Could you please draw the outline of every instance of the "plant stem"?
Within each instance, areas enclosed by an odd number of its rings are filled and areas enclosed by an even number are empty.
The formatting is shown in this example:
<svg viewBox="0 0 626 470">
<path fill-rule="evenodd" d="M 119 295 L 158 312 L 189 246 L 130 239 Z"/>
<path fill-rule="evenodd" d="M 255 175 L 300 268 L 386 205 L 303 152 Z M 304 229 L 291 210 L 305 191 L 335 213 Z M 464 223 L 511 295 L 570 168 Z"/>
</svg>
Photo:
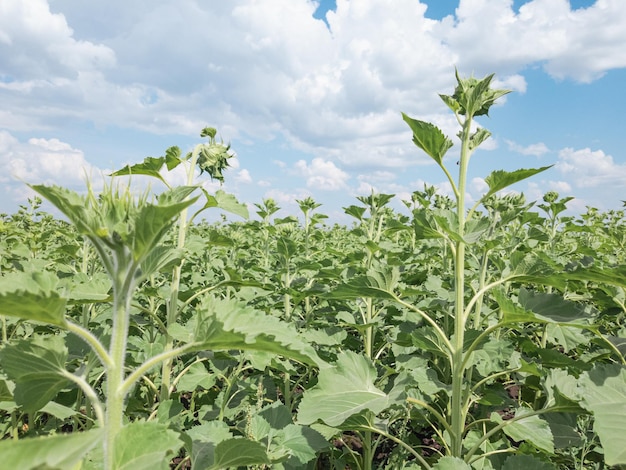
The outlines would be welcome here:
<svg viewBox="0 0 626 470">
<path fill-rule="evenodd" d="M 166 327 L 169 327 L 177 321 L 179 313 L 178 304 L 178 299 L 182 269 L 185 259 L 183 258 L 173 270 L 170 288 L 170 296 L 166 304 Z M 171 379 L 174 357 L 162 362 L 160 400 L 162 402 L 169 399 L 170 395 Z M 186 208 L 180 211 L 178 229 L 177 248 L 182 249 L 185 244 L 188 220 L 187 222 L 188 209 Z M 198 156 L 198 149 L 196 148 L 192 153 L 187 170 L 187 186 L 193 185 L 194 174 Z M 164 351 L 169 351 L 173 349 L 174 345 L 174 339 L 167 333 Z"/>
<path fill-rule="evenodd" d="M 124 379 L 125 361 L 129 320 L 130 303 L 135 283 L 135 278 L 139 267 L 125 246 L 114 253 L 117 270 L 113 281 L 113 322 L 109 355 L 111 362 L 106 369 L 107 380 L 106 389 L 106 402 L 104 452 L 105 470 L 114 470 L 114 448 L 115 438 L 123 426 L 124 402 L 125 394 L 122 387 Z"/>
<path fill-rule="evenodd" d="M 451 426 L 451 448 L 452 456 L 461 457 L 463 436 L 465 424 L 464 395 L 463 385 L 464 379 L 463 351 L 465 327 L 464 302 L 465 272 L 465 243 L 458 240 L 455 244 L 455 323 L 451 370 L 452 368 L 452 386 L 450 410 Z M 457 206 L 458 228 L 458 235 L 462 239 L 464 235 L 465 221 L 465 192 L 467 173 L 470 155 L 470 135 L 472 118 L 469 114 L 464 121 L 461 138 L 462 144 L 460 160 Z"/>
</svg>

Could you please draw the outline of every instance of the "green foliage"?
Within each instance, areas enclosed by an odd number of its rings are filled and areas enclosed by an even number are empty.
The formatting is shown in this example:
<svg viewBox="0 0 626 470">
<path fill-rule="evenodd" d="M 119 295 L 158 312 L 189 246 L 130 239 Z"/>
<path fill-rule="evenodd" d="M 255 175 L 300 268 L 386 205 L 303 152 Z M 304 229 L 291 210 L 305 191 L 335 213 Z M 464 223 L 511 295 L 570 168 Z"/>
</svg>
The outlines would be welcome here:
<svg viewBox="0 0 626 470">
<path fill-rule="evenodd" d="M 432 185 L 413 192 L 401 213 L 392 209 L 393 195 L 370 193 L 344 209 L 353 221 L 350 227 L 324 225 L 327 219 L 311 197 L 298 201 L 301 217 L 276 217 L 281 207 L 271 198 L 256 204 L 256 221 L 208 223 L 198 219 L 205 210 L 219 209 L 247 219 L 248 208 L 221 190 L 211 193 L 201 188 L 204 173 L 221 181 L 232 153 L 209 127 L 200 134 L 208 140 L 183 157 L 178 147 L 112 173 L 117 178 L 98 195 L 89 187 L 85 196 L 60 187 L 32 186 L 69 218 L 69 225 L 40 210 L 38 197 L 11 216 L 2 216 L 0 238 L 0 449 L 5 466 L 13 468 L 268 468 L 450 469 L 593 468 L 626 464 L 623 436 L 626 350 L 626 223 L 623 211 L 601 212 L 592 208 L 580 216 L 565 216 L 569 199 L 551 191 L 536 205 L 519 194 L 500 194 L 512 185 L 549 168 L 495 171 L 486 177 L 488 189 L 473 207 L 465 207 L 466 179 L 470 158 L 491 133 L 475 124 L 506 91 L 490 89 L 492 77 L 464 79 L 458 76 L 453 95 L 440 95 L 460 123 L 458 179 L 448 170 L 446 156 L 453 142 L 432 124 L 403 115 L 417 147 L 436 161 L 452 185 L 452 197 L 440 195 Z M 120 182 L 132 175 L 152 178 L 168 187 L 161 194 L 137 193 Z M 184 186 L 169 187 L 168 171 L 182 167 L 188 176 Z"/>
</svg>

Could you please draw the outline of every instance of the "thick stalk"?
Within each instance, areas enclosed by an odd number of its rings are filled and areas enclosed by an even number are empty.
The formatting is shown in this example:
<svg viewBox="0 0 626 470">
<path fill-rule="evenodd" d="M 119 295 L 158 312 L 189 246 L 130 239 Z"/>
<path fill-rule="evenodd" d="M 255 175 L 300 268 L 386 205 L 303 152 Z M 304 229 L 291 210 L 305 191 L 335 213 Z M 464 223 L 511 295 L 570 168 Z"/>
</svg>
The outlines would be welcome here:
<svg viewBox="0 0 626 470">
<path fill-rule="evenodd" d="M 105 470 L 114 470 L 114 446 L 115 438 L 123 427 L 124 399 L 125 394 L 122 387 L 124 379 L 125 360 L 129 322 L 130 303 L 135 282 L 134 281 L 138 266 L 133 262 L 128 260 L 133 258 L 130 253 L 120 251 L 116 254 L 118 270 L 114 279 L 113 290 L 113 322 L 109 355 L 111 362 L 106 369 L 107 380 L 106 391 L 105 433 L 104 451 Z"/>
<path fill-rule="evenodd" d="M 452 386 L 450 410 L 451 428 L 451 451 L 453 456 L 462 457 L 462 445 L 465 422 L 465 413 L 463 407 L 465 401 L 463 385 L 464 379 L 463 348 L 465 328 L 464 303 L 464 295 L 465 279 L 464 275 L 465 261 L 465 244 L 460 241 L 455 243 L 455 323 L 451 370 L 452 368 Z M 470 146 L 471 116 L 467 116 L 463 125 L 461 154 L 459 164 L 459 177 L 457 202 L 458 234 L 462 239 L 464 235 L 465 217 L 465 194 L 467 171 L 470 155 Z"/>
</svg>

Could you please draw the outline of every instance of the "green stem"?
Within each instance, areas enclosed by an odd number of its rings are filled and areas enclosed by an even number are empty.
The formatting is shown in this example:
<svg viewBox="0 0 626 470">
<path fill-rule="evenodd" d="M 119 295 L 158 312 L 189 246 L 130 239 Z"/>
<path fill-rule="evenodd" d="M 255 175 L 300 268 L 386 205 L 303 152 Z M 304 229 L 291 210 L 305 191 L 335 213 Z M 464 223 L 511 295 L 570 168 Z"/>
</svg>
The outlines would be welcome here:
<svg viewBox="0 0 626 470">
<path fill-rule="evenodd" d="M 185 261 L 183 257 L 177 266 L 173 269 L 170 290 L 170 296 L 166 304 L 166 327 L 173 325 L 177 320 L 179 314 L 178 301 L 182 268 Z M 163 362 L 161 374 L 161 381 L 160 400 L 164 401 L 170 398 L 171 379 L 171 375 L 173 367 L 173 357 Z M 185 244 L 188 220 L 187 219 L 188 209 L 186 208 L 181 211 L 179 216 L 177 248 L 182 249 Z M 187 185 L 192 187 L 198 155 L 198 147 L 192 153 L 187 170 Z M 166 340 L 164 351 L 171 351 L 174 347 L 174 340 L 172 336 L 168 334 Z"/>
<path fill-rule="evenodd" d="M 121 386 L 124 380 L 125 360 L 129 325 L 130 303 L 139 266 L 136 262 L 132 261 L 132 254 L 128 252 L 126 248 L 122 248 L 114 254 L 117 269 L 113 284 L 113 322 L 109 355 L 112 363 L 107 367 L 105 428 L 104 449 L 105 470 L 114 470 L 114 446 L 115 438 L 123 427 L 124 403 L 125 394 Z"/>
<path fill-rule="evenodd" d="M 450 415 L 452 431 L 451 436 L 451 448 L 452 456 L 462 457 L 462 444 L 465 425 L 464 394 L 464 378 L 463 351 L 465 328 L 464 301 L 465 273 L 465 243 L 459 240 L 455 245 L 455 309 L 454 342 L 453 346 L 451 367 L 452 371 L 452 385 L 450 409 Z M 463 125 L 462 136 L 462 145 L 459 166 L 459 178 L 457 204 L 458 232 L 461 239 L 464 235 L 465 221 L 465 193 L 467 172 L 470 156 L 470 137 L 472 118 L 468 114 Z"/>
</svg>

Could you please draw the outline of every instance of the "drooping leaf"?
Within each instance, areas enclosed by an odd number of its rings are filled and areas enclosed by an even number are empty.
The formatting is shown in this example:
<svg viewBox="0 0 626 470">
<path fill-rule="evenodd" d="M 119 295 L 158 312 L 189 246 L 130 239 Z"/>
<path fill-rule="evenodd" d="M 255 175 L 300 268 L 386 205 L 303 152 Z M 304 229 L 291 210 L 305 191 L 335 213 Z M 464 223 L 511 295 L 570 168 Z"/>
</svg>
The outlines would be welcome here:
<svg viewBox="0 0 626 470">
<path fill-rule="evenodd" d="M 581 403 L 583 407 L 594 413 L 594 429 L 598 435 L 604 451 L 605 463 L 610 466 L 626 464 L 626 436 L 623 431 L 626 420 L 626 367 L 618 365 L 596 365 L 593 370 L 585 373 L 579 379 Z"/>
<path fill-rule="evenodd" d="M 245 219 L 249 219 L 249 214 L 248 207 L 244 204 L 238 202 L 234 195 L 225 192 L 221 190 L 216 191 L 214 195 L 210 195 L 206 190 L 202 189 L 203 192 L 206 198 L 204 209 L 215 207 L 239 216 Z"/>
<path fill-rule="evenodd" d="M 119 470 L 169 470 L 169 460 L 173 455 L 183 444 L 177 432 L 171 430 L 165 425 L 153 422 L 134 422 L 123 427 L 116 437 L 114 447 L 114 467 Z"/>
<path fill-rule="evenodd" d="M 515 410 L 515 421 L 512 421 L 503 427 L 503 432 L 512 439 L 516 441 L 526 441 L 532 443 L 534 446 L 551 454 L 554 454 L 554 439 L 548 423 L 543 419 L 537 415 L 530 415 L 532 410 L 522 407 Z M 497 412 L 491 413 L 491 420 L 497 423 L 502 423 L 503 419 Z"/>
<path fill-rule="evenodd" d="M 543 167 L 534 169 L 521 169 L 510 172 L 503 170 L 496 170 L 486 177 L 485 181 L 489 187 L 488 192 L 482 196 L 482 200 L 484 200 L 501 190 L 516 183 L 547 170 L 553 166 L 553 165 Z"/>
<path fill-rule="evenodd" d="M 145 157 L 142 163 L 131 165 L 127 165 L 123 168 L 112 173 L 110 176 L 118 176 L 141 175 L 154 177 L 165 183 L 165 181 L 160 173 L 160 171 L 166 161 L 167 157 Z M 173 162 L 171 156 L 168 168 Z"/>
<path fill-rule="evenodd" d="M 351 416 L 363 410 L 369 410 L 375 413 L 379 413 L 390 405 L 390 400 L 388 395 L 374 385 L 377 376 L 375 368 L 366 358 L 351 351 L 346 351 L 339 354 L 337 361 L 332 367 L 320 370 L 318 385 L 304 392 L 298 411 L 298 422 L 304 424 L 310 424 L 319 420 L 330 426 L 338 426 Z"/>
<path fill-rule="evenodd" d="M 439 166 L 443 166 L 443 158 L 447 151 L 453 146 L 453 142 L 436 126 L 427 122 L 414 119 L 403 113 L 402 114 L 403 119 L 409 126 L 413 132 L 413 142 L 436 162 Z"/>
<path fill-rule="evenodd" d="M 64 326 L 67 300 L 61 297 L 54 287 L 58 280 L 52 274 L 44 272 L 40 273 L 31 273 L 15 272 L 6 275 L 0 279 L 0 315 L 10 316 L 33 321 L 38 321 L 59 326 Z"/>
<path fill-rule="evenodd" d="M 60 434 L 48 437 L 38 437 L 22 439 L 16 441 L 9 439 L 0 442 L 0 448 L 1 464 L 3 468 L 33 470 L 37 469 L 58 470 L 72 469 L 79 465 L 85 455 L 93 448 L 102 442 L 103 428 L 95 428 L 88 431 L 69 434 Z"/>
<path fill-rule="evenodd" d="M 66 375 L 65 363 L 68 355 L 68 351 L 61 337 L 57 336 L 50 337 L 35 337 L 31 340 L 21 340 L 16 343 L 5 346 L 0 352 L 0 363 L 7 376 L 16 383 L 14 398 L 17 404 L 22 406 L 29 412 L 35 412 L 43 407 L 71 382 Z"/>
</svg>

